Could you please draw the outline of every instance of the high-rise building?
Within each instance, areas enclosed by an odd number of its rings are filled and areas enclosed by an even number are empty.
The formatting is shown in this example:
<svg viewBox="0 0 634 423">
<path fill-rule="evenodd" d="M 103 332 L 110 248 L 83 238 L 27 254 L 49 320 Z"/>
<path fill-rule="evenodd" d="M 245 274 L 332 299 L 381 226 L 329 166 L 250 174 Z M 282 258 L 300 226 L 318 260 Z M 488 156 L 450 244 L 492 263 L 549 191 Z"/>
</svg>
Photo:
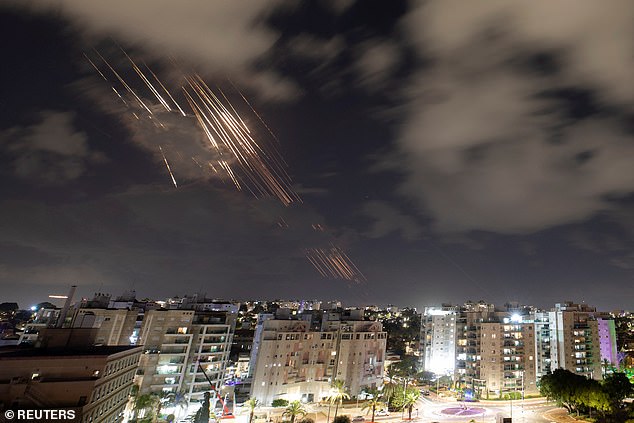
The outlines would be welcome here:
<svg viewBox="0 0 634 423">
<path fill-rule="evenodd" d="M 421 318 L 421 332 L 420 341 L 422 366 L 425 371 L 432 372 L 438 375 L 453 375 L 455 370 L 456 358 L 456 320 L 458 309 L 456 306 L 444 305 L 441 307 L 426 307 Z"/>
<path fill-rule="evenodd" d="M 141 359 L 138 381 L 142 393 L 163 391 L 188 393 L 190 400 L 200 400 L 205 392 L 212 390 L 218 391 L 224 385 L 225 373 L 228 362 L 235 322 L 235 313 L 227 311 L 214 311 L 209 307 L 201 307 L 203 310 L 162 309 L 149 311 L 145 314 L 139 343 L 143 344 L 145 353 Z"/>
<path fill-rule="evenodd" d="M 311 321 L 296 315 L 292 318 L 282 310 L 278 310 L 278 315 L 261 316 L 256 329 L 252 353 L 251 368 L 253 377 L 251 395 L 256 398 L 263 404 L 269 404 L 276 399 L 317 401 L 329 395 L 331 391 L 331 385 L 334 380 L 342 380 L 350 395 L 356 396 L 365 388 L 380 387 L 382 384 L 387 334 L 383 331 L 381 323 L 363 320 L 363 311 L 356 310 L 343 317 L 337 313 L 324 313 L 320 330 L 315 330 Z"/>
<path fill-rule="evenodd" d="M 481 324 L 480 344 L 479 387 L 484 386 L 484 391 L 479 392 L 481 396 L 491 392 L 497 395 L 503 395 L 510 392 L 535 393 L 537 389 L 536 378 L 535 327 L 533 321 L 524 322 L 521 315 L 514 314 L 496 322 L 485 322 Z"/>
<path fill-rule="evenodd" d="M 551 341 L 551 365 L 552 369 L 562 368 L 583 376 L 600 380 L 602 376 L 602 369 L 601 344 L 599 332 L 599 323 L 597 319 L 603 317 L 604 313 L 597 313 L 596 308 L 583 304 L 577 304 L 570 302 L 556 304 L 553 310 L 549 313 Z M 604 345 L 611 344 L 608 338 L 603 340 Z M 602 322 L 601 326 L 605 329 L 609 324 Z M 604 337 L 610 333 L 604 331 Z"/>
<path fill-rule="evenodd" d="M 551 372 L 552 370 L 551 360 L 550 331 L 550 327 L 549 312 L 537 311 L 532 314 L 534 326 L 535 340 L 535 367 L 536 379 L 538 380 L 543 376 Z"/>
</svg>

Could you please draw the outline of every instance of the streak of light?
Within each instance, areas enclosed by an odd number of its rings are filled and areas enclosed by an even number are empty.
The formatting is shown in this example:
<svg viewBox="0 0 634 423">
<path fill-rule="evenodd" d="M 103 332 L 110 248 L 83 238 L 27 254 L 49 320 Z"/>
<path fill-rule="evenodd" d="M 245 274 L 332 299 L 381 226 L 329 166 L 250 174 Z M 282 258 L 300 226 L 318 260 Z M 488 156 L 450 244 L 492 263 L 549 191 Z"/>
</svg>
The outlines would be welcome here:
<svg viewBox="0 0 634 423">
<path fill-rule="evenodd" d="M 150 81 L 141 70 L 130 56 L 122 49 L 123 54 L 124 54 L 131 64 L 134 70 L 154 95 L 167 111 L 171 111 L 171 108 L 167 102 L 160 94 Z"/>
<path fill-rule="evenodd" d="M 329 248 L 313 248 L 305 250 L 305 256 L 322 277 L 328 278 L 348 280 L 360 283 L 366 281 L 366 278 L 345 252 L 340 248 L 333 245 Z"/>
<path fill-rule="evenodd" d="M 89 57 L 86 53 L 83 53 L 83 55 L 86 59 L 92 66 L 99 75 L 106 81 L 108 81 L 108 80 L 105 76 L 92 60 Z"/>
<path fill-rule="evenodd" d="M 213 148 L 222 156 L 229 154 L 235 159 L 231 163 L 225 161 L 220 165 L 239 190 L 244 184 L 258 197 L 272 195 L 278 198 L 283 204 L 288 205 L 296 201 L 301 202 L 300 197 L 292 190 L 289 176 L 284 170 L 284 165 L 277 151 L 268 151 L 255 141 L 248 127 L 226 95 L 219 89 L 217 95 L 202 79 L 199 75 L 185 75 L 187 86 L 183 87 L 183 92 L 191 109 L 200 127 Z M 245 180 L 246 184 L 240 183 L 234 167 L 238 167 Z"/>
<path fill-rule="evenodd" d="M 111 87 L 112 89 L 121 101 L 127 106 L 128 106 L 128 104 L 121 94 L 117 91 L 115 87 Z"/>
<path fill-rule="evenodd" d="M 56 299 L 66 299 L 69 297 L 65 295 L 48 295 L 49 298 Z"/>
<path fill-rule="evenodd" d="M 150 109 L 142 100 L 130 86 L 121 76 L 99 52 L 95 50 L 96 53 L 111 71 L 115 75 L 119 81 L 126 89 L 129 93 L 133 95 L 139 104 L 151 115 L 154 113 Z"/>
<path fill-rule="evenodd" d="M 151 73 L 154 78 L 162 88 L 176 106 L 184 118 L 186 116 L 186 114 L 183 110 L 179 104 L 175 99 L 170 92 L 160 80 L 154 72 L 145 64 L 144 65 L 147 70 Z"/>
<path fill-rule="evenodd" d="M 204 173 L 209 172 L 224 183 L 230 183 L 239 191 L 247 191 L 257 198 L 274 197 L 286 206 L 302 202 L 301 197 L 292 189 L 292 181 L 286 170 L 287 164 L 274 146 L 258 137 L 257 131 L 253 131 L 225 92 L 219 86 L 212 90 L 199 74 L 183 72 L 184 82 L 180 90 L 189 109 L 183 109 L 173 94 L 147 64 L 143 63 L 144 70 L 121 48 L 131 67 L 152 94 L 148 99 L 142 99 L 137 88 L 144 92 L 143 85 L 133 86 L 95 49 L 97 55 L 125 90 L 126 96 L 111 84 L 112 90 L 136 119 L 152 123 L 156 128 L 168 131 L 174 126 L 167 127 L 161 120 L 162 113 L 179 112 L 182 118 L 193 119 L 209 144 L 207 148 L 216 156 L 212 159 L 198 160 L 196 155 L 190 158 Z M 366 280 L 364 275 L 341 248 L 332 245 L 326 248 L 312 248 L 304 250 L 307 259 L 322 277 L 361 282 Z M 277 137 L 241 91 L 230 81 L 231 85 L 275 141 L 279 142 Z M 158 145 L 161 156 L 174 186 L 179 187 L 162 145 Z M 109 82 L 103 71 L 85 54 L 86 59 L 103 79 Z M 326 232 L 326 228 L 320 224 L 312 224 L 314 231 Z M 187 160 L 176 145 L 176 153 L 181 162 Z M 284 229 L 290 226 L 281 217 L 277 224 Z"/>
<path fill-rule="evenodd" d="M 159 146 L 159 149 L 162 156 L 167 169 L 169 174 L 175 187 L 177 188 L 178 186 L 171 169 L 168 161 L 165 155 L 161 146 Z"/>
<path fill-rule="evenodd" d="M 251 104 L 248 100 L 239 89 L 235 86 L 231 80 L 229 80 L 232 86 L 245 102 L 256 116 L 272 137 L 279 143 L 279 140 L 275 134 L 260 115 Z"/>
</svg>

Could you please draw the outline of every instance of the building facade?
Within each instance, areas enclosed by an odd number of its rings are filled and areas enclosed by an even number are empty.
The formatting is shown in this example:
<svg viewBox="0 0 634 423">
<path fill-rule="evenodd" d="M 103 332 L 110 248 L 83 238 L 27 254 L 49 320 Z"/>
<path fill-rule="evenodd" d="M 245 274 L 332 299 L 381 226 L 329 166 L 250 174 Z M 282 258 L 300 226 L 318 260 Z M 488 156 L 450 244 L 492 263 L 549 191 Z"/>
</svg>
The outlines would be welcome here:
<svg viewBox="0 0 634 423">
<path fill-rule="evenodd" d="M 145 315 L 139 342 L 143 344 L 144 350 L 137 379 L 142 393 L 165 391 L 187 393 L 190 400 L 199 401 L 205 392 L 212 390 L 219 391 L 224 384 L 225 372 L 227 367 L 235 323 L 235 315 L 226 311 L 166 309 L 149 310 Z"/>
<path fill-rule="evenodd" d="M 139 361 L 141 347 L 117 346 L 103 346 L 101 347 L 66 347 L 18 349 L 0 352 L 0 403 L 15 409 L 67 409 L 75 412 L 77 422 L 90 423 L 112 423 L 122 421 L 124 411 Z"/>
<path fill-rule="evenodd" d="M 252 377 L 251 396 L 256 398 L 263 404 L 270 405 L 274 399 L 301 400 L 308 402 L 317 401 L 330 395 L 332 381 L 342 380 L 350 396 L 357 396 L 365 388 L 378 388 L 382 385 L 387 335 L 383 330 L 381 323 L 362 320 L 336 320 L 332 314 L 325 317 L 319 330 L 311 329 L 311 322 L 298 317 L 294 319 L 271 316 L 262 317 L 256 329 L 251 361 Z M 351 317 L 362 318 L 362 313 Z"/>
<path fill-rule="evenodd" d="M 421 332 L 420 341 L 422 366 L 423 370 L 434 373 L 438 375 L 453 375 L 455 370 L 456 358 L 456 320 L 458 307 L 445 305 L 441 307 L 426 307 L 421 318 Z"/>
</svg>

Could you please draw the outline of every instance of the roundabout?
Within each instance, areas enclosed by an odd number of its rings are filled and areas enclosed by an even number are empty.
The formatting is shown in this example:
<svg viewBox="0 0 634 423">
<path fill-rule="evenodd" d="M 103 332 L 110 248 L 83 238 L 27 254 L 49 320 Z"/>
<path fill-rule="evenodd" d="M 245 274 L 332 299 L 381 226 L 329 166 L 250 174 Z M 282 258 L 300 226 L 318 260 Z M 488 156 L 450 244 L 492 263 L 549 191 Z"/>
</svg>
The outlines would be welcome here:
<svg viewBox="0 0 634 423">
<path fill-rule="evenodd" d="M 441 414 L 449 416 L 460 417 L 464 416 L 466 417 L 479 415 L 483 415 L 486 410 L 480 407 L 450 407 L 439 410 Z"/>
</svg>

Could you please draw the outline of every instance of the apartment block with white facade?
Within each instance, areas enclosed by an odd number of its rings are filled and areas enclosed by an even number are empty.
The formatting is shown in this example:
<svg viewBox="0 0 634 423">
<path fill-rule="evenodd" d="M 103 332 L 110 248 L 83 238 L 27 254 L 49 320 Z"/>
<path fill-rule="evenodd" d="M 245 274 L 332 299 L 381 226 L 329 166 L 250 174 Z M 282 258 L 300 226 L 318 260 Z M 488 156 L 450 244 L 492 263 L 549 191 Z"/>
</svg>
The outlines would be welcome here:
<svg viewBox="0 0 634 423">
<path fill-rule="evenodd" d="M 421 318 L 421 332 L 420 341 L 422 364 L 424 370 L 439 375 L 453 375 L 455 370 L 456 358 L 456 320 L 458 309 L 456 306 L 443 305 L 442 307 L 426 307 Z"/>
<path fill-rule="evenodd" d="M 253 378 L 251 396 L 256 398 L 263 404 L 269 404 L 276 399 L 317 401 L 329 395 L 331 391 L 331 383 L 337 379 L 342 380 L 350 395 L 357 396 L 364 388 L 377 387 L 382 385 L 387 335 L 382 329 L 381 323 L 362 320 L 362 312 L 349 316 L 345 316 L 347 320 L 335 319 L 333 314 L 325 317 L 320 330 L 312 330 L 310 321 L 301 319 L 301 316 L 276 316 L 268 315 L 260 319 L 255 334 L 252 363 Z"/>
</svg>

